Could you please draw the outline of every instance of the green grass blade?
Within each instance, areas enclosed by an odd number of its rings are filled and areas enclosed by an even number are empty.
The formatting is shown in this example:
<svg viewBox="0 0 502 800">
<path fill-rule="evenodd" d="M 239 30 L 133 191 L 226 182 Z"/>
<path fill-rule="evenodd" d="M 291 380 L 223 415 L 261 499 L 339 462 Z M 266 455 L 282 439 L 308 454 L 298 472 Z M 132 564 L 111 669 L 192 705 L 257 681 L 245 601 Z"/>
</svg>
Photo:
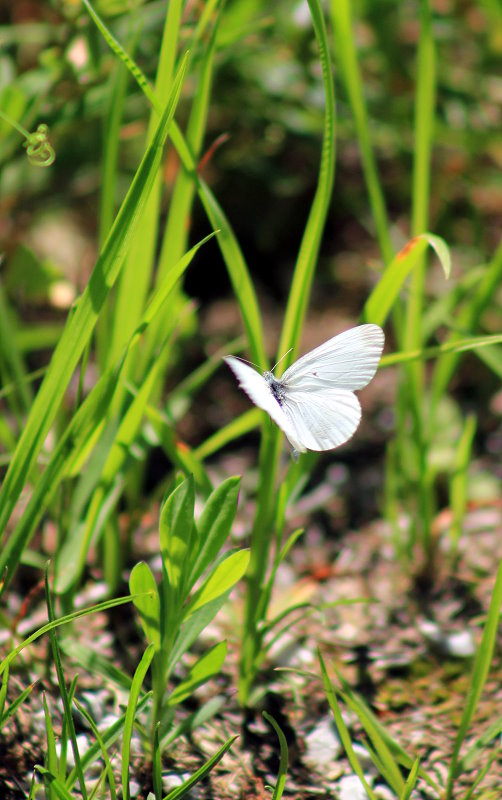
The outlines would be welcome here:
<svg viewBox="0 0 502 800">
<path fill-rule="evenodd" d="M 191 589 L 197 581 L 219 555 L 230 533 L 231 527 L 235 517 L 240 486 L 240 477 L 231 477 L 218 486 L 208 499 L 205 505 L 197 524 L 200 541 L 200 550 L 194 554 L 195 558 L 191 571 L 188 588 Z"/>
<path fill-rule="evenodd" d="M 413 350 L 409 352 L 397 352 L 386 355 L 382 357 L 380 367 L 386 367 L 418 359 L 427 360 L 443 354 L 480 351 L 478 355 L 481 357 L 485 348 L 490 348 L 500 354 L 500 350 L 495 345 L 502 343 L 502 334 L 491 335 L 449 340 L 443 344 L 423 349 Z"/>
<path fill-rule="evenodd" d="M 280 751 L 280 760 L 279 764 L 278 777 L 271 800 L 281 800 L 285 787 L 289 758 L 289 754 L 286 737 L 279 725 L 273 717 L 265 711 L 262 712 L 263 717 L 274 729 L 279 739 Z"/>
<path fill-rule="evenodd" d="M 309 6 L 319 51 L 319 55 L 322 71 L 325 100 L 325 111 L 323 140 L 320 167 L 316 191 L 300 246 L 287 305 L 278 352 L 279 359 L 292 347 L 293 352 L 282 360 L 280 370 L 284 371 L 294 358 L 294 351 L 298 348 L 310 294 L 313 277 L 333 189 L 335 166 L 335 98 L 326 28 L 322 9 L 318 0 L 309 0 Z"/>
<path fill-rule="evenodd" d="M 418 756 L 417 756 L 409 773 L 404 789 L 400 798 L 400 800 L 410 800 L 413 791 L 416 785 L 419 775 L 420 764 L 420 760 Z"/>
<path fill-rule="evenodd" d="M 221 748 L 200 768 L 181 785 L 167 794 L 163 800 L 178 800 L 189 793 L 193 787 L 207 776 L 212 769 L 216 766 L 238 737 L 234 736 L 227 740 Z"/>
<path fill-rule="evenodd" d="M 128 596 L 107 600 L 94 606 L 89 607 L 76 611 L 50 622 L 41 627 L 18 645 L 0 662 L 0 676 L 24 649 L 43 635 L 60 626 L 67 624 L 87 615 L 107 610 L 124 604 L 133 600 L 132 596 Z"/>
<path fill-rule="evenodd" d="M 99 427 L 113 396 L 116 385 L 116 374 L 111 372 L 101 378 L 76 413 L 60 439 L 47 467 L 38 482 L 23 514 L 0 552 L 0 575 L 7 569 L 6 586 L 10 582 L 14 575 L 24 551 L 39 522 L 53 498 L 62 478 L 66 473 L 73 453 L 81 450 L 89 436 Z"/>
<path fill-rule="evenodd" d="M 467 507 L 468 471 L 471 460 L 472 447 L 476 430 L 476 417 L 470 413 L 465 420 L 464 427 L 456 448 L 453 466 L 453 473 L 450 480 L 450 506 L 453 518 L 449 534 L 452 541 L 453 548 L 455 551 L 462 533 L 462 525 Z"/>
<path fill-rule="evenodd" d="M 259 427 L 263 420 L 263 414 L 258 408 L 253 408 L 232 420 L 232 421 L 209 437 L 200 445 L 194 450 L 194 454 L 197 459 L 202 461 L 220 450 L 228 444 L 238 439 Z"/>
<path fill-rule="evenodd" d="M 320 3 L 316 0 L 308 0 L 321 62 L 325 100 L 325 113 L 323 141 L 317 188 L 301 242 L 290 291 L 280 340 L 279 351 L 281 357 L 291 348 L 295 350 L 299 344 L 320 245 L 333 188 L 335 161 L 335 98 L 325 23 Z M 269 427 L 269 421 L 265 419 L 262 429 L 262 439 L 260 451 L 260 479 L 256 509 L 251 539 L 251 554 L 248 575 L 245 618 L 243 633 L 244 642 L 242 652 L 240 670 L 240 700 L 245 704 L 256 666 L 258 642 L 256 632 L 260 622 L 256 617 L 262 590 L 262 582 L 267 570 L 272 539 L 270 529 L 274 514 L 276 494 L 276 475 L 282 435 L 278 429 Z M 280 362 L 284 370 L 293 357 L 292 353 Z"/>
<path fill-rule="evenodd" d="M 390 236 L 390 229 L 385 200 L 372 147 L 369 121 L 365 102 L 361 75 L 355 46 L 356 40 L 351 22 L 351 0 L 331 0 L 330 9 L 336 46 L 335 56 L 342 66 L 342 74 L 352 111 L 360 151 L 363 170 L 382 258 L 385 264 L 390 264 L 394 254 Z"/>
<path fill-rule="evenodd" d="M 455 779 L 459 773 L 460 762 L 459 764 L 460 751 L 478 704 L 488 673 L 491 664 L 499 623 L 502 600 L 502 561 L 498 569 L 494 588 L 481 642 L 476 655 L 470 686 L 450 763 L 445 799 L 449 800 L 452 796 Z"/>
<path fill-rule="evenodd" d="M 56 739 L 45 692 L 43 694 L 43 705 L 46 736 L 45 763 L 46 767 L 52 774 L 56 775 L 58 771 L 58 763 L 56 751 Z M 47 800 L 54 800 L 56 795 L 52 787 L 48 786 Z"/>
<path fill-rule="evenodd" d="M 47 769 L 37 765 L 35 768 L 38 773 L 44 778 L 44 781 L 55 793 L 60 800 L 75 800 L 75 798 L 68 790 L 61 780 Z"/>
<path fill-rule="evenodd" d="M 57 639 L 56 628 L 54 626 L 48 631 L 51 644 L 51 648 L 58 681 L 59 689 L 64 711 L 64 721 L 66 729 L 69 734 L 81 793 L 84 800 L 87 800 L 87 794 L 82 766 L 81 764 L 77 738 L 72 712 L 70 696 L 67 687 L 58 643 Z M 48 578 L 48 567 L 46 567 L 45 574 L 45 594 L 49 620 L 52 624 L 56 622 Z"/>
<path fill-rule="evenodd" d="M 320 651 L 318 651 L 318 656 L 320 663 L 323 684 L 327 699 L 334 717 L 335 723 L 350 764 L 354 772 L 358 777 L 367 793 L 370 800 L 377 800 L 376 796 L 367 782 L 365 778 L 364 773 L 353 748 L 349 732 L 345 724 L 337 698 L 326 669 L 325 664 Z"/>
<path fill-rule="evenodd" d="M 415 98 L 413 179 L 412 193 L 411 230 L 414 236 L 422 234 L 427 230 L 430 195 L 430 171 L 435 113 L 436 87 L 436 58 L 432 24 L 432 14 L 429 0 L 422 0 L 420 7 L 420 34 L 417 58 L 417 82 Z M 410 349 L 422 346 L 422 321 L 425 286 L 425 260 L 422 256 L 413 272 L 405 324 L 405 348 Z M 411 367 L 409 374 L 412 392 L 417 396 L 422 390 L 424 377 L 422 365 L 418 363 Z"/>
<path fill-rule="evenodd" d="M 190 147 L 175 122 L 171 126 L 169 135 L 184 168 L 196 185 L 199 198 L 214 230 L 220 230 L 218 241 L 236 297 L 238 301 L 246 332 L 252 360 L 264 370 L 267 366 L 261 320 L 256 296 L 246 263 L 236 237 L 226 216 L 212 193 L 197 172 L 197 165 Z M 112 36 L 94 12 L 93 18 L 109 45 L 125 64 L 158 113 L 161 106 L 156 94 L 151 88 L 146 78 L 121 46 Z"/>
<path fill-rule="evenodd" d="M 4 530 L 15 504 L 33 466 L 53 422 L 71 377 L 89 340 L 104 302 L 120 271 L 124 259 L 138 226 L 139 220 L 161 162 L 164 145 L 180 94 L 185 70 L 185 58 L 178 72 L 171 96 L 159 124 L 154 138 L 143 159 L 99 257 L 88 284 L 73 313 L 69 318 L 54 354 L 43 382 L 32 406 L 24 430 L 14 454 L 0 494 L 0 530 Z"/>
<path fill-rule="evenodd" d="M 109 749 L 118 739 L 123 729 L 126 715 L 124 714 L 100 735 L 101 742 L 97 740 L 86 752 L 82 754 L 81 761 L 84 770 L 91 766 L 99 757 L 102 745 Z M 146 706 L 150 703 L 153 694 L 150 692 L 144 695 L 136 707 L 137 713 L 146 710 Z M 66 781 L 66 786 L 70 789 L 75 784 L 76 778 L 76 772 L 74 767 Z"/>
<path fill-rule="evenodd" d="M 113 768 L 109 758 L 107 748 L 96 724 L 91 716 L 84 707 L 78 700 L 74 699 L 74 703 L 78 711 L 86 720 L 94 735 L 101 756 L 105 765 L 105 776 L 108 782 L 110 800 L 116 800 L 117 795 Z"/>
<path fill-rule="evenodd" d="M 135 672 L 128 701 L 124 724 L 124 728 L 122 748 L 122 760 L 121 771 L 123 800 L 129 800 L 130 796 L 129 781 L 130 753 L 130 748 L 134 722 L 139 697 L 146 674 L 149 668 L 155 653 L 155 649 L 153 645 L 148 645 Z"/>
</svg>

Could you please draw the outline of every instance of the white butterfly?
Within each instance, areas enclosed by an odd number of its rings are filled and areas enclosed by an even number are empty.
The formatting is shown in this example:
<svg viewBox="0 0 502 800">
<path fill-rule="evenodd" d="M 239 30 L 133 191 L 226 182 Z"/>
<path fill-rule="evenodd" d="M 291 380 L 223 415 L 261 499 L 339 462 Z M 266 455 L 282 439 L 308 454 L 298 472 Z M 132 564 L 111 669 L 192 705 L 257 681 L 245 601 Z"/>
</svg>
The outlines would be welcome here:
<svg viewBox="0 0 502 800">
<path fill-rule="evenodd" d="M 272 419 L 282 430 L 296 452 L 329 450 L 346 442 L 355 433 L 361 418 L 361 408 L 358 400 L 353 392 L 366 386 L 375 374 L 381 357 L 384 343 L 384 334 L 381 328 L 374 324 L 366 324 L 348 330 L 334 337 L 297 360 L 277 379 L 272 372 L 260 373 L 237 358 L 230 356 L 223 358 L 236 376 L 240 386 L 255 404 L 269 414 Z"/>
</svg>

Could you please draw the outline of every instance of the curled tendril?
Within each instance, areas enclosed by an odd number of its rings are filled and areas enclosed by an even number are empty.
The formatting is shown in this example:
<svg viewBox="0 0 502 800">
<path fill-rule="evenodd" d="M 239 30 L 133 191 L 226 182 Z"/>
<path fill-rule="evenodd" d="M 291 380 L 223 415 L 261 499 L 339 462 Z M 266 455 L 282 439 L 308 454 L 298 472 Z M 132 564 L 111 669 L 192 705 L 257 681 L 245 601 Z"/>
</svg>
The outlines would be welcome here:
<svg viewBox="0 0 502 800">
<path fill-rule="evenodd" d="M 40 123 L 35 132 L 28 134 L 25 144 L 27 156 L 30 163 L 37 166 L 46 167 L 52 165 L 55 160 L 55 152 L 52 146 L 48 140 L 49 127 L 44 123 Z"/>
</svg>

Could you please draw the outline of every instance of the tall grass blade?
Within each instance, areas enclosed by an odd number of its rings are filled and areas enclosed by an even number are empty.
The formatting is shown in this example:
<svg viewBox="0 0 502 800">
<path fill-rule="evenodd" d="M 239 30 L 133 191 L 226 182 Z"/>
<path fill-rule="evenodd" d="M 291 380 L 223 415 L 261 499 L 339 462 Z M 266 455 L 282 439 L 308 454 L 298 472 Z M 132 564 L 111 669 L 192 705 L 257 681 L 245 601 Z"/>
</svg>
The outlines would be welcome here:
<svg viewBox="0 0 502 800">
<path fill-rule="evenodd" d="M 143 159 L 99 257 L 88 284 L 73 313 L 68 320 L 59 343 L 54 353 L 43 382 L 32 406 L 23 432 L 15 451 L 0 494 L 0 530 L 3 531 L 53 422 L 71 377 L 90 338 L 100 312 L 111 288 L 119 274 L 124 259 L 138 226 L 139 220 L 162 159 L 163 148 L 181 91 L 186 62 L 186 57 L 179 68 L 170 98 L 159 124 L 154 138 Z"/>
<path fill-rule="evenodd" d="M 394 254 L 389 231 L 389 223 L 384 195 L 379 176 L 371 140 L 369 121 L 364 96 L 362 81 L 356 51 L 356 39 L 351 22 L 351 0 L 331 0 L 330 9 L 336 47 L 335 58 L 340 61 L 342 75 L 352 110 L 361 157 L 362 165 L 379 245 L 384 264 L 390 264 Z"/>
</svg>

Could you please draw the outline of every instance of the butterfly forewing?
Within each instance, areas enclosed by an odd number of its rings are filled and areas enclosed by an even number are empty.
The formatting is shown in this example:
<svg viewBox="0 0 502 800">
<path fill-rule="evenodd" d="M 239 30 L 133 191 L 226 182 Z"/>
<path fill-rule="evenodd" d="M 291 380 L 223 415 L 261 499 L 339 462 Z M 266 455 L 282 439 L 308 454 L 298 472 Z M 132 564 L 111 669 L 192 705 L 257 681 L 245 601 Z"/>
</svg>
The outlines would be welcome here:
<svg viewBox="0 0 502 800">
<path fill-rule="evenodd" d="M 365 324 L 339 334 L 300 358 L 287 369 L 281 379 L 287 385 L 293 387 L 301 384 L 302 388 L 312 391 L 315 387 L 319 388 L 323 386 L 353 390 L 361 389 L 371 380 L 375 373 L 381 356 L 384 342 L 384 333 L 378 325 Z"/>
<path fill-rule="evenodd" d="M 273 420 L 283 431 L 290 440 L 290 436 L 294 436 L 294 430 L 291 426 L 289 421 L 278 402 L 274 396 L 269 385 L 262 375 L 253 368 L 234 357 L 229 356 L 224 358 L 224 360 L 232 370 L 237 378 L 240 386 L 257 406 L 268 413 Z"/>
</svg>

